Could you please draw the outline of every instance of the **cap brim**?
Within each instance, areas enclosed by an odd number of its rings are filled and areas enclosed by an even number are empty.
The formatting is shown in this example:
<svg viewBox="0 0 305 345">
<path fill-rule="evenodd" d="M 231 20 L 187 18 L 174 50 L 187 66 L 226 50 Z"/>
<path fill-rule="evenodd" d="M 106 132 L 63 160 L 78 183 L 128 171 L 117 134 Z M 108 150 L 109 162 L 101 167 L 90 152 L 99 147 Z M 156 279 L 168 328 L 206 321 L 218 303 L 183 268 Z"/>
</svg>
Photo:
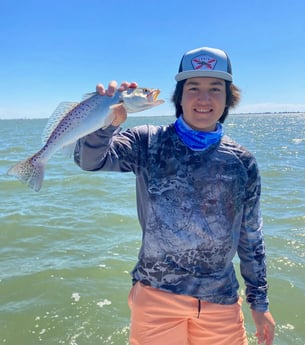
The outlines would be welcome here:
<svg viewBox="0 0 305 345">
<path fill-rule="evenodd" d="M 179 73 L 175 76 L 175 80 L 178 81 L 179 81 L 191 78 L 202 77 L 207 77 L 223 79 L 232 82 L 232 75 L 226 72 L 213 70 L 214 71 L 202 71 L 196 70 L 198 71 L 184 71 Z"/>
</svg>

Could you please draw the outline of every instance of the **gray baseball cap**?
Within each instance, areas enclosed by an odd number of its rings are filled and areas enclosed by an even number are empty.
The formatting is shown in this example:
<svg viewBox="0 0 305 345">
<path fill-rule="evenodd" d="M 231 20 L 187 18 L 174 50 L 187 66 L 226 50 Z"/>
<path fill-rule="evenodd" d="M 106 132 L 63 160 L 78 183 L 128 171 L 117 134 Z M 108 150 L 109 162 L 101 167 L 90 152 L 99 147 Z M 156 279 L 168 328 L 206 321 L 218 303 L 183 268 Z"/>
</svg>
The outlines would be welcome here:
<svg viewBox="0 0 305 345">
<path fill-rule="evenodd" d="M 186 52 L 183 56 L 181 60 L 178 73 L 175 77 L 176 81 L 180 81 L 186 79 L 197 77 L 210 77 L 223 79 L 228 81 L 232 81 L 232 73 L 231 64 L 228 55 L 222 50 L 213 48 L 203 47 L 197 49 Z"/>
</svg>

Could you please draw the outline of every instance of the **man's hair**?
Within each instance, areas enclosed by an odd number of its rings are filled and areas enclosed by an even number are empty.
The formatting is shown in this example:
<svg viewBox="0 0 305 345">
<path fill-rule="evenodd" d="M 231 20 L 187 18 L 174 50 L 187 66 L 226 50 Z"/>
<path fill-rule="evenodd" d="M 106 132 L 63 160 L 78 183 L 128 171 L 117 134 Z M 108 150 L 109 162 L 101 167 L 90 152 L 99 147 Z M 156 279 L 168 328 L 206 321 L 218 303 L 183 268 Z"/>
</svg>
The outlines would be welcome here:
<svg viewBox="0 0 305 345">
<path fill-rule="evenodd" d="M 240 100 L 240 92 L 239 88 L 229 81 L 225 81 L 226 85 L 226 106 L 222 115 L 219 120 L 219 122 L 224 123 L 225 120 L 228 115 L 229 111 L 229 109 L 235 107 L 238 103 Z M 182 96 L 184 83 L 185 83 L 187 79 L 183 79 L 185 80 L 178 81 L 171 100 L 174 104 L 175 108 L 175 114 L 177 118 L 183 113 L 183 111 L 181 105 Z"/>
</svg>

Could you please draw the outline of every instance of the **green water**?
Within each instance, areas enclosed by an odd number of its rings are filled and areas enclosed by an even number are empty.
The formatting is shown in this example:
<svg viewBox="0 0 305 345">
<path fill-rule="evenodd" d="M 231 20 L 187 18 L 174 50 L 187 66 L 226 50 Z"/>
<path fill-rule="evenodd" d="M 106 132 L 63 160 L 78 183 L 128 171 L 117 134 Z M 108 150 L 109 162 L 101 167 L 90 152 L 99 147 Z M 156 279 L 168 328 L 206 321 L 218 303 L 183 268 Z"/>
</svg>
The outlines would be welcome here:
<svg viewBox="0 0 305 345">
<path fill-rule="evenodd" d="M 136 261 L 141 235 L 136 215 L 134 179 L 133 174 L 83 172 L 71 161 L 58 154 L 51 159 L 47 167 L 43 189 L 37 194 L 6 174 L 7 169 L 18 160 L 23 159 L 40 148 L 40 136 L 46 120 L 1 120 L 0 125 L 0 259 L 0 343 L 10 345 L 63 344 L 67 345 L 128 344 L 129 312 L 126 299 L 131 285 L 129 273 Z M 226 124 L 226 132 L 253 152 L 256 156 L 261 170 L 263 186 L 262 206 L 267 247 L 271 308 L 277 323 L 275 345 L 305 345 L 305 174 L 305 114 L 269 114 L 265 115 L 231 115 Z M 145 123 L 165 124 L 174 121 L 169 117 L 141 118 L 129 118 L 125 127 Z M 250 344 L 254 344 L 254 329 L 248 306 L 243 304 Z M 244 285 L 240 279 L 242 295 Z"/>
</svg>

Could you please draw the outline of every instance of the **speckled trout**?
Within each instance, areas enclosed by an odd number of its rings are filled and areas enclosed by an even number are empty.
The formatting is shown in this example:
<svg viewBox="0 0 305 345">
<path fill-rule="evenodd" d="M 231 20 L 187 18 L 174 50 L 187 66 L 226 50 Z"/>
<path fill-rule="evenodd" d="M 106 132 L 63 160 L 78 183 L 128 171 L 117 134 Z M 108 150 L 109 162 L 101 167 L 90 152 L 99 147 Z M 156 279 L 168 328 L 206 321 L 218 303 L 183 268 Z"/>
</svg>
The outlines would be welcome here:
<svg viewBox="0 0 305 345">
<path fill-rule="evenodd" d="M 122 104 L 128 113 L 133 113 L 142 111 L 164 103 L 164 101 L 156 99 L 160 93 L 159 89 L 139 88 L 131 88 L 122 92 L 116 91 L 112 97 L 102 96 L 96 92 L 85 95 L 81 103 L 69 102 L 60 103 L 51 116 L 42 134 L 43 147 L 36 153 L 30 157 L 16 164 L 8 170 L 8 175 L 16 176 L 21 181 L 37 192 L 41 189 L 46 164 L 53 154 L 61 149 L 68 155 L 72 155 L 75 147 L 76 141 L 80 138 L 101 128 L 105 128 L 112 122 L 114 117 L 113 110 Z"/>
</svg>

